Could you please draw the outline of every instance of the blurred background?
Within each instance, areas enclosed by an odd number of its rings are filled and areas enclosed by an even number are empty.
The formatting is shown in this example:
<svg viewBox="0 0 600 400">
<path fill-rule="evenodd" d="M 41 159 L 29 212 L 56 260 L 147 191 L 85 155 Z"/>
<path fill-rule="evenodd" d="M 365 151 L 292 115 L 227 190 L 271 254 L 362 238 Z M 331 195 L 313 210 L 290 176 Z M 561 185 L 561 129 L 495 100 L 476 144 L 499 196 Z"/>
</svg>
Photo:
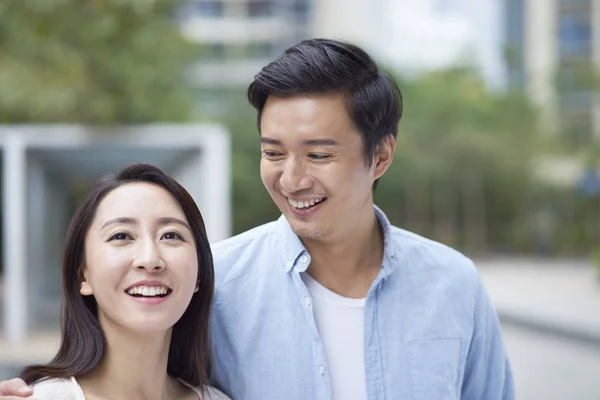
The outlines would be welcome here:
<svg viewBox="0 0 600 400">
<path fill-rule="evenodd" d="M 398 80 L 406 104 L 399 129 L 396 159 L 378 186 L 375 199 L 396 225 L 457 248 L 476 261 L 502 322 L 506 343 L 513 365 L 519 399 L 600 399 L 600 101 L 600 0 L 0 0 L 0 138 L 1 178 L 0 379 L 13 377 L 24 364 L 47 361 L 56 351 L 60 302 L 60 270 L 62 243 L 71 214 L 85 187 L 98 176 L 133 161 L 150 161 L 168 170 L 190 190 L 204 213 L 212 242 L 277 218 L 279 213 L 261 184 L 258 167 L 260 154 L 255 114 L 244 94 L 254 75 L 286 48 L 306 38 L 321 37 L 349 40 L 364 47 Z"/>
</svg>

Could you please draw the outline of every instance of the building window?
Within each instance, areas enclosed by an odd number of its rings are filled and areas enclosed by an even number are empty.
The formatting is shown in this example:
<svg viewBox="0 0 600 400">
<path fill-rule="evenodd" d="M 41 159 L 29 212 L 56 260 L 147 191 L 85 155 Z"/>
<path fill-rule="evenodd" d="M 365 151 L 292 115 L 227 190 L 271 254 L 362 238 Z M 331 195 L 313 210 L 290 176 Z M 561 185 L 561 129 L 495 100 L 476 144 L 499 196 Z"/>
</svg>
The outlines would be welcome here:
<svg viewBox="0 0 600 400">
<path fill-rule="evenodd" d="M 583 58 L 590 58 L 591 54 L 591 22 L 589 14 L 579 13 L 568 13 L 564 12 L 559 17 L 559 54 L 561 58 L 568 58 L 572 57 Z"/>
<path fill-rule="evenodd" d="M 267 17 L 273 15 L 274 2 L 267 0 L 250 0 L 247 4 L 248 7 L 247 14 L 250 17 L 256 18 L 257 17 Z"/>
<path fill-rule="evenodd" d="M 581 5 L 585 6 L 589 6 L 590 0 L 559 0 L 558 3 L 559 7 L 566 6 L 581 6 Z"/>
<path fill-rule="evenodd" d="M 512 88 L 521 89 L 525 84 L 524 61 L 524 7 L 523 0 L 505 0 L 505 38 L 506 46 L 504 50 L 505 62 L 506 62 L 509 84 Z"/>
<path fill-rule="evenodd" d="M 190 13 L 196 16 L 205 17 L 219 17 L 223 16 L 224 12 L 224 2 L 217 0 L 191 0 L 189 4 L 188 9 Z"/>
<path fill-rule="evenodd" d="M 293 0 L 293 6 L 292 11 L 294 18 L 297 22 L 305 22 L 309 20 L 310 6 L 310 0 Z"/>
</svg>

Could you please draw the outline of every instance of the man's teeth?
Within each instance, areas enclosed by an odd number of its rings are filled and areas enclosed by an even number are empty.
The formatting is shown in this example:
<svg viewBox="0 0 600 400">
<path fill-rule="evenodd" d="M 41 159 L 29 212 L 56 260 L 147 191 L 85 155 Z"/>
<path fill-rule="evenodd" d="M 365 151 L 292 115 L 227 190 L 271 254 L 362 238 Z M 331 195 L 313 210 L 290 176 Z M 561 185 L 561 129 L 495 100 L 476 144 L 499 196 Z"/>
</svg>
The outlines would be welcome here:
<svg viewBox="0 0 600 400">
<path fill-rule="evenodd" d="M 325 199 L 323 196 L 322 198 L 318 198 L 312 199 L 308 201 L 296 201 L 288 198 L 288 200 L 289 204 L 293 206 L 295 208 L 302 209 L 310 207 L 324 200 Z"/>
<path fill-rule="evenodd" d="M 168 288 L 163 286 L 136 286 L 127 290 L 128 295 L 138 295 L 147 297 L 158 296 L 166 295 L 168 291 Z"/>
</svg>

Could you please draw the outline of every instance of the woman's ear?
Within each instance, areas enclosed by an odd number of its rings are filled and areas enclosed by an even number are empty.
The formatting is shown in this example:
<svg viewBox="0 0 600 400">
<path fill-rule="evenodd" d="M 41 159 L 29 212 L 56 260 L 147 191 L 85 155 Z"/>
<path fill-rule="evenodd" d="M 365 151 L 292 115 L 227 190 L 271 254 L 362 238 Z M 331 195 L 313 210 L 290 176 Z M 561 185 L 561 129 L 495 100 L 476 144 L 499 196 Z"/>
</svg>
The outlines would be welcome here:
<svg viewBox="0 0 600 400">
<path fill-rule="evenodd" d="M 84 296 L 88 296 L 93 295 L 93 290 L 91 286 L 88 281 L 87 275 L 87 271 L 85 268 L 84 271 L 82 281 L 80 284 L 80 294 Z"/>
</svg>

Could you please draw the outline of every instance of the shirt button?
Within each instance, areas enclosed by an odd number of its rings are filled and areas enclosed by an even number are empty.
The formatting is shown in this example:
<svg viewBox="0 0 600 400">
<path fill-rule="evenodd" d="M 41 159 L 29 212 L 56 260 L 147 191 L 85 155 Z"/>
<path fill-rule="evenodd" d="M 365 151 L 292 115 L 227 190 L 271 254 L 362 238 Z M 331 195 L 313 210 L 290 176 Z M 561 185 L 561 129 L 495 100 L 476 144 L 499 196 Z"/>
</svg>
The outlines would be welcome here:
<svg viewBox="0 0 600 400">
<path fill-rule="evenodd" d="M 324 375 L 325 371 L 324 365 L 323 367 L 322 365 L 318 367 L 318 370 L 321 375 Z"/>
<path fill-rule="evenodd" d="M 306 307 L 310 307 L 312 304 L 312 299 L 309 297 L 305 297 L 304 302 Z"/>
<path fill-rule="evenodd" d="M 300 258 L 300 262 L 305 263 L 308 261 L 308 257 L 304 255 L 303 254 Z"/>
</svg>

